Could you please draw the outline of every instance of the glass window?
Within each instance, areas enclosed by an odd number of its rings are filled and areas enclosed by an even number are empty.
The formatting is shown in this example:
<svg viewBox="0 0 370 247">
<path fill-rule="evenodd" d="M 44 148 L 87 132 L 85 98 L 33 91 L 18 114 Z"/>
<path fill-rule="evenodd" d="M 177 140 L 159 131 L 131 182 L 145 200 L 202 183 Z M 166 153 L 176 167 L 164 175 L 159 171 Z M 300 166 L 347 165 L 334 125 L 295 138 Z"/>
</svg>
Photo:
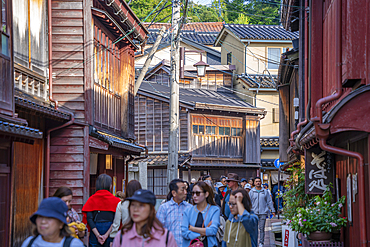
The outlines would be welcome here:
<svg viewBox="0 0 370 247">
<path fill-rule="evenodd" d="M 198 134 L 199 132 L 198 127 L 200 126 L 196 125 L 193 125 L 193 134 Z"/>
<path fill-rule="evenodd" d="M 241 128 L 232 128 L 231 131 L 232 136 L 241 136 Z"/>
<path fill-rule="evenodd" d="M 281 50 L 280 48 L 268 48 L 268 69 L 278 69 L 279 67 L 280 60 Z"/>
<path fill-rule="evenodd" d="M 227 65 L 231 65 L 232 63 L 232 53 L 230 52 L 228 53 L 227 54 Z"/>
<path fill-rule="evenodd" d="M 216 133 L 216 126 L 206 126 L 206 134 L 209 135 L 215 135 Z"/>
<path fill-rule="evenodd" d="M 219 135 L 224 135 L 229 136 L 230 134 L 230 128 L 228 127 L 219 127 Z"/>
<path fill-rule="evenodd" d="M 1 5 L 2 9 L 1 16 L 1 30 L 3 33 L 7 33 L 7 23 L 6 8 L 7 10 L 6 1 L 8 0 L 1 0 Z"/>
<path fill-rule="evenodd" d="M 8 41 L 8 37 L 6 35 L 2 34 L 1 35 L 1 53 L 6 56 L 9 56 L 9 50 Z"/>
<path fill-rule="evenodd" d="M 1 0 L 1 4 L 0 21 L 0 52 L 5 55 L 8 56 L 9 56 L 9 38 L 7 33 L 8 29 L 7 24 L 7 0 Z"/>
<path fill-rule="evenodd" d="M 204 134 L 204 126 L 203 125 L 199 125 L 199 130 L 198 134 Z"/>
</svg>

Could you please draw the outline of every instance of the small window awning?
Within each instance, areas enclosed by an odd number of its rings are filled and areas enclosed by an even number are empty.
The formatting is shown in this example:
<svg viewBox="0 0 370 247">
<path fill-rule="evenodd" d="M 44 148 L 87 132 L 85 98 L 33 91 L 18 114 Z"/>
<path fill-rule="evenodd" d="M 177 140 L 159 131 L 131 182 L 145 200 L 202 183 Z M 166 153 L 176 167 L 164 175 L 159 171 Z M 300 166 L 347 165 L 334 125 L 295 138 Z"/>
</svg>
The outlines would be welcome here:
<svg viewBox="0 0 370 247">
<path fill-rule="evenodd" d="M 90 135 L 102 141 L 107 143 L 111 146 L 117 148 L 122 149 L 135 154 L 139 155 L 140 153 L 145 151 L 145 148 L 137 144 L 123 138 L 116 136 L 110 134 L 102 131 L 100 131 L 95 128 L 91 126 L 90 127 Z"/>
</svg>

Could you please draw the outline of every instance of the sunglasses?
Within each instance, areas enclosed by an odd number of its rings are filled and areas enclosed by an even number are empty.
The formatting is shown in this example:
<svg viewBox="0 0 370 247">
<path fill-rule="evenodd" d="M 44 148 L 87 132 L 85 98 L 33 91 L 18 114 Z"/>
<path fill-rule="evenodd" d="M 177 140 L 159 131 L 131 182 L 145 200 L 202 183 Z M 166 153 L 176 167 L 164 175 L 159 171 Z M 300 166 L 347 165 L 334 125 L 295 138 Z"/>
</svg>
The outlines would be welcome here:
<svg viewBox="0 0 370 247">
<path fill-rule="evenodd" d="M 192 191 L 191 194 L 193 197 L 196 193 L 196 196 L 200 196 L 201 193 L 205 193 L 202 191 Z"/>
<path fill-rule="evenodd" d="M 229 203 L 229 207 L 232 208 L 230 207 L 234 207 L 238 204 L 234 203 Z"/>
</svg>

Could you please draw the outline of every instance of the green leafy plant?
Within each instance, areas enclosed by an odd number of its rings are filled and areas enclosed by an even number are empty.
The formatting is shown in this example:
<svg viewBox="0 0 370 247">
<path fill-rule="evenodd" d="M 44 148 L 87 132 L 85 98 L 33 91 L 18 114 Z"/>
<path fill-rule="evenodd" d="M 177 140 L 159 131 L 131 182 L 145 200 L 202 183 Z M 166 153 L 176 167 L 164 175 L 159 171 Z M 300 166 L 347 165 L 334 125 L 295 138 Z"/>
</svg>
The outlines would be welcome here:
<svg viewBox="0 0 370 247">
<path fill-rule="evenodd" d="M 288 180 L 286 181 L 285 186 L 286 191 L 283 195 L 284 207 L 284 212 L 283 212 L 285 219 L 292 220 L 295 215 L 298 208 L 303 207 L 307 204 L 309 200 L 312 196 L 305 193 L 305 178 L 304 169 L 301 169 L 300 162 L 296 162 L 293 167 L 286 170 L 292 174 Z"/>
<path fill-rule="evenodd" d="M 329 185 L 322 196 L 316 196 L 308 201 L 307 206 L 297 208 L 295 216 L 288 220 L 287 224 L 295 231 L 300 232 L 304 234 L 309 234 L 316 231 L 328 232 L 332 232 L 338 230 L 342 227 L 346 225 L 347 221 L 346 217 L 340 217 L 341 209 L 345 202 L 345 196 L 341 197 L 337 202 L 333 203 L 333 197 L 330 188 L 333 186 Z"/>
</svg>

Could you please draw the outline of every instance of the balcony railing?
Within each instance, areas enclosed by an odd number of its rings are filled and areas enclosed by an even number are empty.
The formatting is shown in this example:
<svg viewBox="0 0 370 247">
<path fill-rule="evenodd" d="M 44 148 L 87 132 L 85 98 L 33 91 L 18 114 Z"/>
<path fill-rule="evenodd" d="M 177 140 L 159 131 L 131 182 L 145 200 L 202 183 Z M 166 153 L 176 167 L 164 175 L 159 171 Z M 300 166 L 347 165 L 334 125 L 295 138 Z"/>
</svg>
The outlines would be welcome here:
<svg viewBox="0 0 370 247">
<path fill-rule="evenodd" d="M 42 98 L 47 101 L 49 96 L 49 87 L 47 79 L 39 74 L 31 70 L 26 67 L 16 64 L 14 64 L 14 86 L 24 92 L 28 94 Z"/>
</svg>

